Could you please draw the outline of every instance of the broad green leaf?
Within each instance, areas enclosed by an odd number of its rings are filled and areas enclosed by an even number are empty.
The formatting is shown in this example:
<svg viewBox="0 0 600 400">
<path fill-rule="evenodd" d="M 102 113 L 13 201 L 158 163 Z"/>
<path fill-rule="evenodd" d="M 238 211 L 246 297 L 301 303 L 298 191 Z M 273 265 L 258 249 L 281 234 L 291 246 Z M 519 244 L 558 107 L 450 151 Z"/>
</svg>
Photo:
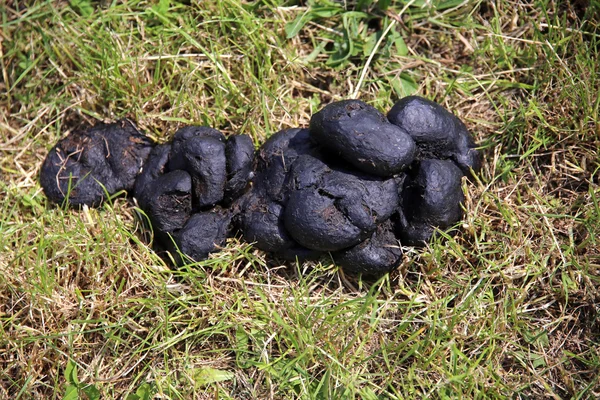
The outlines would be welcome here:
<svg viewBox="0 0 600 400">
<path fill-rule="evenodd" d="M 153 385 L 147 382 L 145 383 L 144 383 L 137 389 L 136 394 L 139 398 L 141 400 L 151 400 L 151 399 L 154 394 L 155 390 Z"/>
<path fill-rule="evenodd" d="M 401 56 L 406 56 L 408 53 L 408 48 L 405 42 L 400 34 L 396 34 L 394 38 L 394 44 L 396 48 L 397 54 Z"/>
<path fill-rule="evenodd" d="M 367 57 L 369 56 L 374 49 L 379 37 L 380 32 L 376 32 L 369 35 L 363 46 L 363 55 Z"/>
<path fill-rule="evenodd" d="M 534 368 L 544 367 L 546 366 L 546 362 L 545 358 L 541 355 L 539 355 L 535 354 L 530 356 L 531 361 Z"/>
<path fill-rule="evenodd" d="M 400 75 L 400 79 L 405 96 L 408 96 L 413 94 L 418 90 L 418 86 L 414 80 L 408 76 L 408 75 L 404 73 Z"/>
<path fill-rule="evenodd" d="M 406 73 L 402 73 L 398 79 L 394 79 L 390 82 L 393 88 L 396 93 L 400 98 L 408 96 L 414 94 L 418 90 L 418 86 Z"/>
<path fill-rule="evenodd" d="M 88 400 L 99 400 L 101 395 L 99 390 L 93 385 L 87 385 L 81 389 L 85 394 L 86 395 Z"/>
<path fill-rule="evenodd" d="M 72 384 L 76 386 L 80 384 L 79 383 L 77 376 L 77 367 L 76 363 L 71 360 L 69 360 L 67 364 L 64 372 L 64 376 L 67 383 Z"/>
<path fill-rule="evenodd" d="M 193 378 L 197 385 L 202 387 L 213 383 L 231 380 L 234 378 L 234 374 L 232 372 L 216 369 L 209 367 L 193 369 Z"/>
<path fill-rule="evenodd" d="M 319 95 L 315 93 L 309 100 L 310 108 L 311 113 L 315 113 L 320 109 L 321 101 L 320 97 Z"/>
<path fill-rule="evenodd" d="M 126 399 L 127 400 L 151 400 L 153 395 L 154 395 L 154 386 L 148 382 L 144 382 L 146 383 L 141 384 L 138 389 L 137 389 L 135 394 L 129 394 Z"/>
<path fill-rule="evenodd" d="M 65 393 L 62 399 L 63 400 L 78 400 L 79 398 L 78 389 L 76 386 L 72 385 L 68 385 L 65 390 Z"/>
<path fill-rule="evenodd" d="M 523 336 L 527 342 L 531 344 L 536 345 L 543 348 L 549 346 L 549 341 L 547 333 L 545 330 L 533 331 L 526 330 L 523 332 Z"/>
</svg>

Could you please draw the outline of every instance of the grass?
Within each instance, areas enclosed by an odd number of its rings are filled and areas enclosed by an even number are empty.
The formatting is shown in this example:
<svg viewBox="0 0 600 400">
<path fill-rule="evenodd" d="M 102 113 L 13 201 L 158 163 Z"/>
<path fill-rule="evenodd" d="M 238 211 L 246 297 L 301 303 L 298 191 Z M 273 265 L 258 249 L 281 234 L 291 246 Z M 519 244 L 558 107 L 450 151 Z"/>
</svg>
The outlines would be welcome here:
<svg viewBox="0 0 600 400">
<path fill-rule="evenodd" d="M 173 1 L 9 1 L 1 4 L 0 46 L 0 302 L 0 398 L 43 399 L 337 398 L 384 399 L 458 398 L 583 399 L 600 397 L 600 242 L 599 5 L 598 1 L 418 1 L 394 3 L 385 11 L 369 1 L 344 3 L 263 1 L 194 1 L 186 5 Z M 249 133 L 258 145 L 280 128 L 306 126 L 311 114 L 327 103 L 354 95 L 384 110 L 405 94 L 416 93 L 440 102 L 462 118 L 482 145 L 486 164 L 477 182 L 465 185 L 467 215 L 458 236 L 439 239 L 424 250 L 407 249 L 401 269 L 373 283 L 344 275 L 331 261 L 286 266 L 234 238 L 210 260 L 179 270 L 171 270 L 146 242 L 132 205 L 121 196 L 99 209 L 67 210 L 47 203 L 36 177 L 48 149 L 69 131 L 95 122 L 129 117 L 158 141 L 165 141 L 183 124 L 202 123 L 229 133 Z"/>
</svg>

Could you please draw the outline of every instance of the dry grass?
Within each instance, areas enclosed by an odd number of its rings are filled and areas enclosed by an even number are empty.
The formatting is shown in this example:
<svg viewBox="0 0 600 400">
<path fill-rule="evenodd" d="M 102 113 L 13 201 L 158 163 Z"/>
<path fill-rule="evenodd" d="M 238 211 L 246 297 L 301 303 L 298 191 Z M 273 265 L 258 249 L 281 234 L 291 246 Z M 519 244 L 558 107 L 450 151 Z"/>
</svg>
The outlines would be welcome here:
<svg viewBox="0 0 600 400">
<path fill-rule="evenodd" d="M 327 18 L 313 18 L 294 36 L 286 40 L 285 25 L 313 9 L 276 1 L 247 3 L 232 0 L 181 5 L 175 2 L 91 2 L 14 1 L 1 5 L 0 54 L 0 243 L 0 398 L 123 398 L 127 399 L 252 398 L 600 398 L 600 239 L 599 8 L 597 1 L 540 1 L 456 2 L 449 8 L 420 7 L 417 0 L 400 16 L 401 5 L 382 11 L 369 4 L 369 16 L 348 13 L 342 8 Z M 331 101 L 349 97 L 356 89 L 364 68 L 359 97 L 384 110 L 409 89 L 442 103 L 465 121 L 483 146 L 487 161 L 478 182 L 465 184 L 467 216 L 459 236 L 436 241 L 423 251 L 408 249 L 401 269 L 375 283 L 347 277 L 329 262 L 285 266 L 235 239 L 211 259 L 190 268 L 172 271 L 142 238 L 141 226 L 130 203 L 121 197 L 97 210 L 63 210 L 46 202 L 36 176 L 49 147 L 74 127 L 127 116 L 161 142 L 184 123 L 204 123 L 225 131 L 250 133 L 258 144 L 279 128 L 306 125 L 312 112 Z M 358 52 L 339 66 L 330 65 L 331 54 L 344 36 L 355 46 L 366 46 L 370 34 L 383 30 L 393 20 L 393 31 L 405 40 L 406 54 L 386 40 L 364 70 L 370 52 Z"/>
</svg>

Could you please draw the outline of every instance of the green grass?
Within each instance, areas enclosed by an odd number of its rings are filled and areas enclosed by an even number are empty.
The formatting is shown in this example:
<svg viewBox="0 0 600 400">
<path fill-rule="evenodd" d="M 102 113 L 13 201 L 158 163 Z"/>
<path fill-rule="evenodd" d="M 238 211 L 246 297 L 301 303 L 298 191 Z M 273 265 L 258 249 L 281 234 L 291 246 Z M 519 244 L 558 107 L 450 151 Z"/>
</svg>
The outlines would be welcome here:
<svg viewBox="0 0 600 400">
<path fill-rule="evenodd" d="M 600 4 L 596 1 L 419 1 L 394 3 L 384 12 L 370 1 L 339 3 L 315 2 L 312 7 L 280 1 L 158 1 L 75 1 L 10 1 L 0 4 L 0 336 L 0 398 L 86 399 L 109 398 L 137 399 L 246 398 L 360 399 L 451 398 L 587 399 L 600 397 L 600 118 Z M 258 145 L 278 129 L 307 125 L 311 114 L 327 103 L 356 95 L 384 111 L 406 94 L 416 93 L 438 101 L 461 117 L 482 145 L 486 164 L 476 184 L 465 183 L 467 215 L 457 237 L 440 238 L 422 251 L 407 249 L 401 269 L 373 283 L 346 276 L 326 258 L 319 263 L 281 265 L 235 238 L 209 261 L 172 271 L 144 240 L 141 223 L 124 197 L 93 210 L 66 210 L 48 203 L 38 183 L 38 170 L 49 148 L 69 131 L 96 122 L 129 117 L 158 141 L 166 141 L 182 124 L 204 123 L 227 133 L 249 133 Z"/>
</svg>

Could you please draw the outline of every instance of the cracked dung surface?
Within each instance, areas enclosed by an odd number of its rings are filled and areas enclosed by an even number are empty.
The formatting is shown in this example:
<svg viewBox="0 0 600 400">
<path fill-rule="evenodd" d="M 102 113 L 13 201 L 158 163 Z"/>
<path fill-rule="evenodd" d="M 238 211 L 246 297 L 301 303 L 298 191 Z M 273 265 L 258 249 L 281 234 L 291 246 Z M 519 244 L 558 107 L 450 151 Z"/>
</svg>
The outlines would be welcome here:
<svg viewBox="0 0 600 400">
<path fill-rule="evenodd" d="M 98 206 L 106 199 L 106 194 L 111 195 L 123 190 L 130 191 L 133 187 L 137 176 L 153 146 L 151 140 L 138 130 L 133 123 L 127 120 L 122 120 L 112 124 L 98 124 L 89 130 L 78 130 L 63 138 L 51 149 L 42 166 L 40 176 L 40 183 L 47 197 L 55 203 L 63 203 L 68 194 L 69 204 L 73 206 L 87 205 Z"/>
</svg>

